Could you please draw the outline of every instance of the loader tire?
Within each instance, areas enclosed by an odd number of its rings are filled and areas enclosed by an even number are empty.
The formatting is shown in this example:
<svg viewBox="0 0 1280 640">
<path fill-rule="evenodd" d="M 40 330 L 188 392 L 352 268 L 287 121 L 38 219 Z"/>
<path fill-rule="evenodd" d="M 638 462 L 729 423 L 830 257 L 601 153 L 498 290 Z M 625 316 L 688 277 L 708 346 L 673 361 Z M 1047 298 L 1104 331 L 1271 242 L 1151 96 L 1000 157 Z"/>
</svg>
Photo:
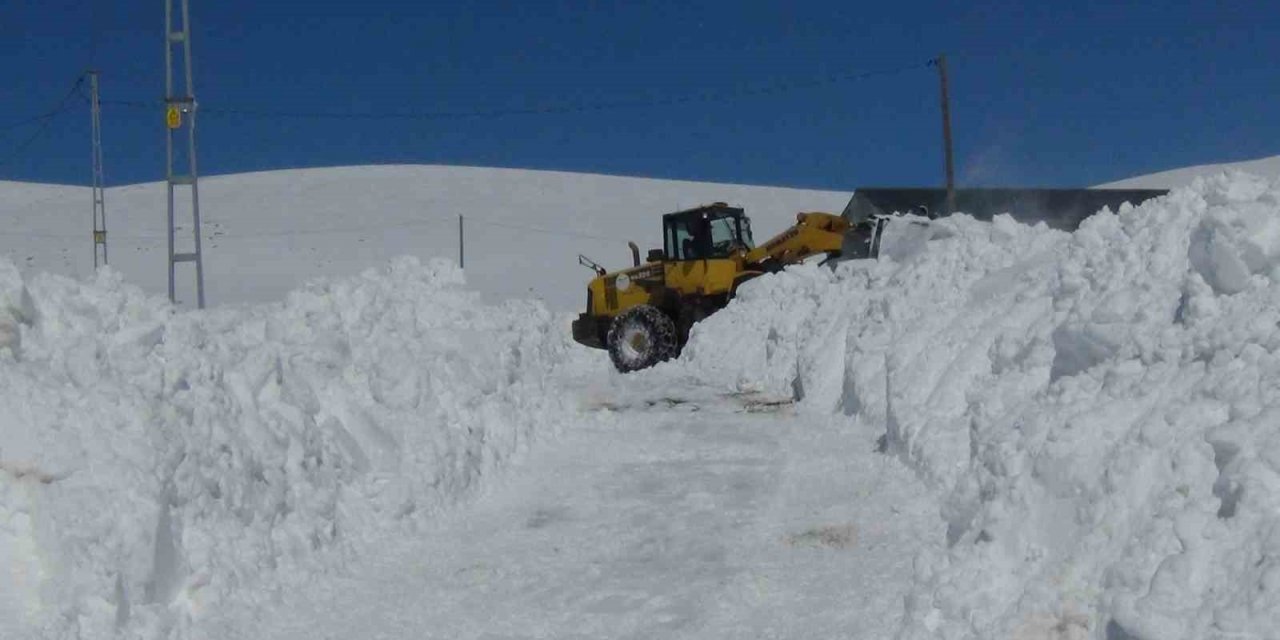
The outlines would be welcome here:
<svg viewBox="0 0 1280 640">
<path fill-rule="evenodd" d="M 675 325 L 671 318 L 655 307 L 648 305 L 639 305 L 624 312 L 614 319 L 607 334 L 607 347 L 612 361 L 619 372 L 626 373 L 650 367 L 660 362 L 674 358 L 678 353 L 678 344 Z"/>
</svg>

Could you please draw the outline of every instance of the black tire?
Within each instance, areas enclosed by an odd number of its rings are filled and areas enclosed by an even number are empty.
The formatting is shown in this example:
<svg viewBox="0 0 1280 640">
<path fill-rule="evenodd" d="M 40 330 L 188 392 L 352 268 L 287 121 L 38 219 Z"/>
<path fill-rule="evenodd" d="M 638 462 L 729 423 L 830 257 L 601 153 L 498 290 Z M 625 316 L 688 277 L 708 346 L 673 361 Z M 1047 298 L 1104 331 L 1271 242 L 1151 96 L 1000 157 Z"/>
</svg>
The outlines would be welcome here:
<svg viewBox="0 0 1280 640">
<path fill-rule="evenodd" d="M 608 332 L 606 342 L 611 359 L 618 371 L 626 373 L 650 367 L 660 362 L 674 358 L 678 353 L 678 344 L 675 325 L 671 318 L 655 307 L 648 305 L 639 305 L 624 312 L 614 319 Z"/>
</svg>

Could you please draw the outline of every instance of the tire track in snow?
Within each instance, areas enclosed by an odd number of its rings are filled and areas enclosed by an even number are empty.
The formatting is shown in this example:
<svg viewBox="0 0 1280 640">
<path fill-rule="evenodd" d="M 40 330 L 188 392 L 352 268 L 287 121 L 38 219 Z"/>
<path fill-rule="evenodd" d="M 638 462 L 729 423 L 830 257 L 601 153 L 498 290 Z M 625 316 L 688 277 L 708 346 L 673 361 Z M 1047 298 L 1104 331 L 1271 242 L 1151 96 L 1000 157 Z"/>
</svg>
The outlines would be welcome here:
<svg viewBox="0 0 1280 640">
<path fill-rule="evenodd" d="M 938 516 L 913 476 L 895 460 L 872 453 L 873 433 L 846 420 L 799 418 L 786 407 L 774 413 L 753 413 L 735 399 L 695 394 L 665 403 L 674 396 L 644 393 L 617 398 L 618 411 L 586 416 L 557 442 L 532 455 L 477 502 L 446 517 L 419 539 L 392 541 L 351 574 L 287 596 L 270 618 L 253 620 L 228 614 L 203 626 L 211 639 L 250 632 L 261 638 L 495 638 L 812 637 L 836 632 L 853 637 L 882 637 L 900 615 L 915 545 L 942 538 Z"/>
</svg>

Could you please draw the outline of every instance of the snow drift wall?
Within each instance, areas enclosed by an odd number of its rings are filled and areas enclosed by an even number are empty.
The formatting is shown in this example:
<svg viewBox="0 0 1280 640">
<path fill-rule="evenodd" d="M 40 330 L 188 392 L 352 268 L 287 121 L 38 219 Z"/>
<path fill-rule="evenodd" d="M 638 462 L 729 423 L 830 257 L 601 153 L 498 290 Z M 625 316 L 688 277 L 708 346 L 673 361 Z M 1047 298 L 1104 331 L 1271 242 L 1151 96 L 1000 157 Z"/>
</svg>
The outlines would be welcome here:
<svg viewBox="0 0 1280 640">
<path fill-rule="evenodd" d="M 0 558 L 10 570 L 0 576 L 0 614 L 50 638 L 181 637 L 193 616 L 244 591 L 247 585 L 287 585 L 309 577 L 322 556 L 334 562 L 375 527 L 408 526 L 469 491 L 479 479 L 569 412 L 548 374 L 570 349 L 562 323 L 536 302 L 486 306 L 462 287 L 462 273 L 450 263 L 403 259 L 355 278 L 314 282 L 276 306 L 177 314 L 164 300 L 146 297 L 108 271 L 89 284 L 46 275 L 24 282 L 10 264 L 0 264 Z"/>
<path fill-rule="evenodd" d="M 1280 185 L 1240 173 L 1207 179 L 1141 206 L 1097 214 L 1071 235 L 1002 218 L 984 224 L 959 215 L 927 226 L 898 224 L 888 260 L 841 265 L 835 272 L 802 266 L 744 287 L 738 302 L 696 327 L 682 366 L 701 376 L 733 380 L 738 388 L 794 394 L 805 410 L 842 412 L 883 433 L 883 448 L 911 466 L 943 495 L 948 551 L 920 556 L 900 638 L 1076 638 L 1160 640 L 1275 636 L 1280 614 Z"/>
</svg>

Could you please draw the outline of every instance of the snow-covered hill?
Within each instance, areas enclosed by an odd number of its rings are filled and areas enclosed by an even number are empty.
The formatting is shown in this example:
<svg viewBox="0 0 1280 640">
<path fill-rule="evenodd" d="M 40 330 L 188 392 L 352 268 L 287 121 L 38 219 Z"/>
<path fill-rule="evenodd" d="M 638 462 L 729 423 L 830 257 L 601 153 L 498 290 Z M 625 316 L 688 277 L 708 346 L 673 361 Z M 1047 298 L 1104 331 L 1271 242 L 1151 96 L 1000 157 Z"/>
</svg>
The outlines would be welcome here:
<svg viewBox="0 0 1280 640">
<path fill-rule="evenodd" d="M 1196 177 L 1210 176 L 1230 170 L 1241 171 L 1269 178 L 1280 178 L 1280 155 L 1253 160 L 1229 163 L 1199 165 L 1128 178 L 1099 186 L 1105 188 L 1157 188 L 1168 189 L 1190 185 Z"/>
<path fill-rule="evenodd" d="M 579 252 L 613 269 L 630 263 L 629 239 L 644 249 L 661 246 L 660 214 L 687 207 L 721 200 L 746 207 L 758 235 L 766 238 L 792 222 L 797 211 L 841 211 L 850 193 L 523 170 L 412 165 L 323 168 L 206 177 L 200 182 L 208 304 L 274 301 L 312 277 L 350 275 L 399 255 L 458 258 L 458 215 L 465 215 L 465 266 L 469 284 L 489 299 L 536 298 L 559 310 L 575 310 L 585 304 L 585 286 L 592 274 L 577 263 Z M 85 188 L 0 182 L 0 252 L 26 272 L 50 272 L 84 278 L 92 272 L 90 192 Z M 112 188 L 105 192 L 110 265 L 152 294 L 167 291 L 165 186 L 161 182 Z M 179 265 L 178 298 L 194 300 L 192 266 Z"/>
</svg>

